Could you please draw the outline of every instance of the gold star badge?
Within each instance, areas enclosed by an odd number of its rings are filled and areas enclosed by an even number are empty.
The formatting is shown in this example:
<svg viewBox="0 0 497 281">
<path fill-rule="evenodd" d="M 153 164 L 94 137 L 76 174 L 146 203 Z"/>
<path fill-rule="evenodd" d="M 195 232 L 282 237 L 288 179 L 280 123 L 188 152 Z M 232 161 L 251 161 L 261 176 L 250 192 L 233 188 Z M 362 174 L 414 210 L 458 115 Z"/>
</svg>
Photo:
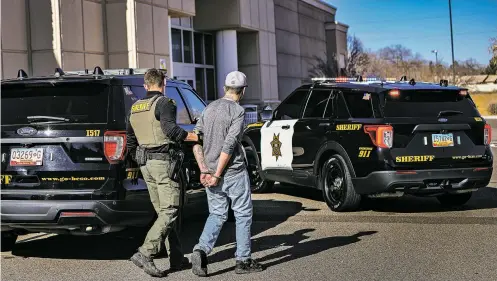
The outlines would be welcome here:
<svg viewBox="0 0 497 281">
<path fill-rule="evenodd" d="M 277 162 L 278 158 L 282 156 L 281 152 L 281 148 L 280 150 L 282 144 L 279 139 L 279 133 L 278 135 L 274 134 L 273 137 L 273 139 L 270 144 L 271 144 L 272 148 L 272 156 L 275 156 Z"/>
</svg>

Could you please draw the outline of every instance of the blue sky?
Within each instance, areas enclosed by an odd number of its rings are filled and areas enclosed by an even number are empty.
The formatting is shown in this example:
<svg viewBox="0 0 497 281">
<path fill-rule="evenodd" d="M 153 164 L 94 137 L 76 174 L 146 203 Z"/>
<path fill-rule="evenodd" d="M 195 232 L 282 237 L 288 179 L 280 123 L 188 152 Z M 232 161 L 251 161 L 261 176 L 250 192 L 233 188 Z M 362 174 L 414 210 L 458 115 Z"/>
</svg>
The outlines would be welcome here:
<svg viewBox="0 0 497 281">
<path fill-rule="evenodd" d="M 427 60 L 435 60 L 435 55 L 430 51 L 434 49 L 438 49 L 438 58 L 447 64 L 451 63 L 450 29 L 448 0 L 326 0 L 332 5 L 337 7 L 336 20 L 350 26 L 349 35 L 355 35 L 362 40 L 366 48 L 374 51 L 380 48 L 394 44 L 401 44 L 419 53 Z M 497 0 L 452 0 L 452 10 L 454 41 L 454 54 L 456 60 L 464 60 L 472 57 L 482 64 L 487 65 L 491 56 L 488 51 L 490 37 L 497 37 Z"/>
</svg>

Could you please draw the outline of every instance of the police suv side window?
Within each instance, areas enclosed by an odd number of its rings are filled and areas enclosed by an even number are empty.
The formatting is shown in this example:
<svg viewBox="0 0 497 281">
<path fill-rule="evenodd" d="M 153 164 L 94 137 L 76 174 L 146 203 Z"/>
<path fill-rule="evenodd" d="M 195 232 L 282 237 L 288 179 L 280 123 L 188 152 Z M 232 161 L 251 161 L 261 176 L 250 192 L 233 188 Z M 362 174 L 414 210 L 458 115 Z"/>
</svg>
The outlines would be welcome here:
<svg viewBox="0 0 497 281">
<path fill-rule="evenodd" d="M 180 124 L 191 124 L 191 122 L 190 117 L 184 102 L 179 93 L 177 87 L 170 86 L 166 86 L 166 97 L 173 99 L 176 103 L 177 109 L 177 123 Z"/>
<path fill-rule="evenodd" d="M 205 105 L 193 91 L 189 89 L 185 88 L 181 88 L 183 96 L 189 106 L 191 116 L 192 115 L 193 120 L 200 118 L 202 113 L 205 108 Z"/>
<path fill-rule="evenodd" d="M 331 90 L 327 89 L 316 89 L 312 91 L 312 92 L 307 104 L 304 114 L 304 118 L 322 118 L 328 105 L 331 92 Z"/>
<path fill-rule="evenodd" d="M 298 119 L 301 117 L 300 113 L 301 109 L 304 104 L 307 97 L 308 89 L 302 89 L 294 92 L 282 103 L 280 105 L 277 109 L 275 119 L 279 120 Z"/>
<path fill-rule="evenodd" d="M 351 91 L 344 91 L 343 96 L 350 112 L 352 118 L 374 118 L 373 107 L 373 100 L 372 95 L 373 94 L 361 91 L 359 92 Z"/>
<path fill-rule="evenodd" d="M 334 102 L 334 109 L 336 113 L 335 116 L 339 119 L 346 119 L 350 118 L 350 115 L 347 109 L 347 106 L 344 100 L 342 91 L 341 93 L 340 91 L 335 97 Z"/>
</svg>

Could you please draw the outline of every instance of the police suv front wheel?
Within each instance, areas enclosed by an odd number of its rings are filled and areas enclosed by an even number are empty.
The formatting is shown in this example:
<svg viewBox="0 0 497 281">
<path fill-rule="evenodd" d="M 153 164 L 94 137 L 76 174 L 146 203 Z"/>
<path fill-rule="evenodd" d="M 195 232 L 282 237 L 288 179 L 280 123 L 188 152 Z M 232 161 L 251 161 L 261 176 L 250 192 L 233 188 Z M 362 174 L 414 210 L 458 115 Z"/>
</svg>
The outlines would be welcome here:
<svg viewBox="0 0 497 281">
<path fill-rule="evenodd" d="M 443 206 L 451 207 L 454 206 L 459 206 L 463 205 L 469 201 L 472 195 L 472 191 L 467 193 L 455 194 L 446 194 L 438 196 L 436 197 Z"/>
<path fill-rule="evenodd" d="M 350 172 L 345 160 L 341 155 L 335 154 L 326 161 L 322 167 L 319 179 L 323 194 L 324 199 L 330 209 L 337 212 L 352 211 L 356 211 L 359 207 L 361 201 L 361 197 L 355 190 L 352 181 Z"/>
</svg>

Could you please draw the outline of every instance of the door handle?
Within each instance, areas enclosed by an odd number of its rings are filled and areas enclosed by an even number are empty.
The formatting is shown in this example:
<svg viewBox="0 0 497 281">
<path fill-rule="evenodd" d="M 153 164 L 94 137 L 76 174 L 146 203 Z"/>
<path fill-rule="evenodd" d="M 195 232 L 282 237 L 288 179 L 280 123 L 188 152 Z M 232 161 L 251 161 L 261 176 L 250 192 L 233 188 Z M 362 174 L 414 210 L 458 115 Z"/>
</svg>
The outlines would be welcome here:
<svg viewBox="0 0 497 281">
<path fill-rule="evenodd" d="M 286 130 L 290 128 L 290 125 L 286 125 L 282 126 L 282 129 Z"/>
<path fill-rule="evenodd" d="M 321 127 L 325 127 L 330 126 L 330 123 L 320 123 L 319 126 Z"/>
</svg>

